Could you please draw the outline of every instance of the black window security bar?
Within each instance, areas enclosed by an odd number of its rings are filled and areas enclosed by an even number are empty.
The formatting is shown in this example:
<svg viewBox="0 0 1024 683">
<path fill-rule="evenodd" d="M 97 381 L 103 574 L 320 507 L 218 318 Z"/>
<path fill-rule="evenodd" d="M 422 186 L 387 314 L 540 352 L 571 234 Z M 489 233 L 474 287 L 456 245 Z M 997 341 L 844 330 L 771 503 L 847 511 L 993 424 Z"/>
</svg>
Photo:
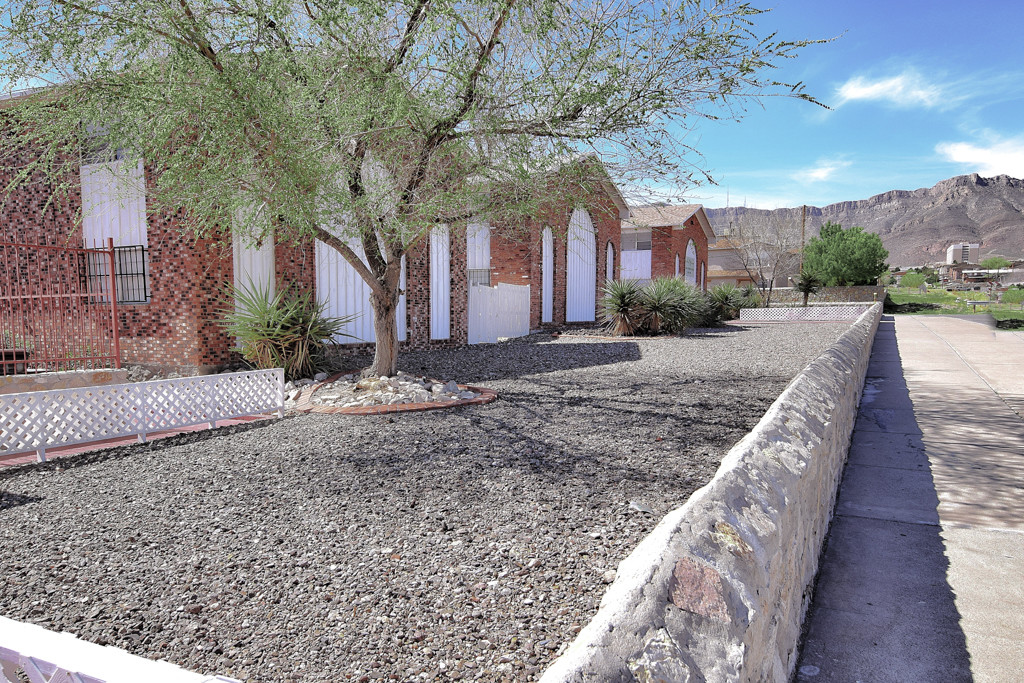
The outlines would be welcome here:
<svg viewBox="0 0 1024 683">
<path fill-rule="evenodd" d="M 115 274 L 115 286 L 118 304 L 141 304 L 150 302 L 151 295 L 148 268 L 149 258 L 149 249 L 142 245 L 114 246 Z M 89 283 L 91 292 L 109 292 L 107 282 L 109 275 L 109 260 L 105 254 L 95 253 L 89 255 Z M 99 294 L 93 299 L 98 303 L 107 303 L 109 298 L 106 294 Z"/>
<path fill-rule="evenodd" d="M 491 269 L 468 269 L 468 285 L 479 285 L 490 286 L 491 282 Z"/>
</svg>

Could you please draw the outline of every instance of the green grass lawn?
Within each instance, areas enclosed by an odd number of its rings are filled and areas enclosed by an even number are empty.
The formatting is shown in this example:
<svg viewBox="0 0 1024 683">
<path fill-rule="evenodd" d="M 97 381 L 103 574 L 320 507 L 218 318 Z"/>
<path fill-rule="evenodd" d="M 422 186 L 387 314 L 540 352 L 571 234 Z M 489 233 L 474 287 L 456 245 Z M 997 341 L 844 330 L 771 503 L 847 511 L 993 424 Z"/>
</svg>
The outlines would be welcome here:
<svg viewBox="0 0 1024 683">
<path fill-rule="evenodd" d="M 898 311 L 902 313 L 942 315 L 980 313 L 989 313 L 996 321 L 1009 320 L 1024 320 L 1024 313 L 1019 304 L 979 304 L 976 308 L 966 303 L 968 301 L 987 301 L 989 297 L 982 291 L 955 291 L 949 292 L 939 288 L 930 288 L 925 294 L 914 288 L 888 287 L 887 291 L 890 299 L 896 305 L 907 305 L 908 310 Z"/>
</svg>

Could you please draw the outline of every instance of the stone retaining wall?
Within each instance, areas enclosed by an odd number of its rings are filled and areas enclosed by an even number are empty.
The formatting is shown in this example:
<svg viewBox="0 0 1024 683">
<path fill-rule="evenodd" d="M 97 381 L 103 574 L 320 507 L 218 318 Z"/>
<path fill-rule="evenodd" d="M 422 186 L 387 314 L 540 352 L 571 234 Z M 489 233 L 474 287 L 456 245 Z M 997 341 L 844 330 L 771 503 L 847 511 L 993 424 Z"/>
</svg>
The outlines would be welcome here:
<svg viewBox="0 0 1024 683">
<path fill-rule="evenodd" d="M 885 299 L 885 287 L 880 285 L 866 286 L 824 287 L 809 297 L 809 303 L 880 302 Z M 804 295 L 794 288 L 787 287 L 785 288 L 775 288 L 772 293 L 771 300 L 772 305 L 798 303 L 802 304 Z"/>
<path fill-rule="evenodd" d="M 728 453 L 714 479 L 693 495 L 685 505 L 668 514 L 619 566 L 618 575 L 601 602 L 601 609 L 562 656 L 545 672 L 541 683 L 598 682 L 653 682 L 788 681 L 795 665 L 798 640 L 847 453 L 874 336 L 881 313 L 881 304 L 875 304 L 827 351 L 807 367 L 780 396 L 752 432 Z"/>
</svg>

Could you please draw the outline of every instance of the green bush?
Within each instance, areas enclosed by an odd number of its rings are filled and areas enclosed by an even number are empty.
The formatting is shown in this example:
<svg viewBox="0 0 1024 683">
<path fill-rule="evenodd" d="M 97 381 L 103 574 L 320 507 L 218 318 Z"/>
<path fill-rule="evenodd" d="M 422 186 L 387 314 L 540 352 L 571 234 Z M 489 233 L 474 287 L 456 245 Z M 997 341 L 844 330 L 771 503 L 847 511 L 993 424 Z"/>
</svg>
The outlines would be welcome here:
<svg viewBox="0 0 1024 683">
<path fill-rule="evenodd" d="M 734 319 L 738 317 L 740 309 L 746 307 L 746 300 L 745 291 L 730 283 L 723 283 L 714 287 L 708 292 L 710 305 L 716 308 L 716 317 L 720 320 Z"/>
<path fill-rule="evenodd" d="M 909 272 L 903 276 L 900 281 L 900 286 L 910 288 L 918 288 L 927 281 L 925 275 L 918 273 L 909 273 Z"/>
<path fill-rule="evenodd" d="M 1022 309 L 1024 309 L 1024 289 L 1014 288 L 1015 289 L 1010 289 L 1003 293 L 1001 299 L 1002 303 L 1009 304 L 1020 304 Z"/>
<path fill-rule="evenodd" d="M 238 307 L 222 311 L 222 324 L 228 333 L 238 340 L 243 358 L 258 369 L 283 368 L 287 379 L 310 377 L 321 368 L 327 340 L 340 336 L 349 337 L 341 331 L 355 316 L 337 318 L 324 315 L 325 304 L 314 299 L 312 290 L 299 293 L 290 288 L 282 288 L 272 295 L 269 285 L 257 286 L 251 283 L 242 287 L 230 287 L 230 295 Z"/>
<path fill-rule="evenodd" d="M 631 335 L 640 333 L 657 334 L 665 333 L 678 334 L 693 326 L 704 326 L 711 311 L 711 307 L 703 292 L 677 278 L 657 278 L 643 287 L 636 280 L 610 281 L 605 285 L 601 302 L 601 317 L 608 331 L 616 335 Z"/>
<path fill-rule="evenodd" d="M 644 313 L 641 304 L 643 288 L 636 280 L 629 279 L 625 280 L 608 280 L 603 289 L 603 295 L 600 301 L 601 311 L 601 317 L 607 330 L 612 334 L 619 336 L 629 336 L 635 334 L 643 323 Z"/>
<path fill-rule="evenodd" d="M 763 302 L 760 292 L 756 286 L 749 281 L 743 288 L 744 303 L 743 308 L 752 308 L 761 307 Z"/>
</svg>

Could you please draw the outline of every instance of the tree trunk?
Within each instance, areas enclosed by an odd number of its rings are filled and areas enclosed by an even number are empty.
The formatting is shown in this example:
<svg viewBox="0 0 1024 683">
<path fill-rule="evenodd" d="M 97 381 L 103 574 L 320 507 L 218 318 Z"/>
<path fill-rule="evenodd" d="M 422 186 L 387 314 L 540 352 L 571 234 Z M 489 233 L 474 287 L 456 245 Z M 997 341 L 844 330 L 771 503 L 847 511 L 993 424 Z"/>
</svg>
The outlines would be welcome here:
<svg viewBox="0 0 1024 683">
<path fill-rule="evenodd" d="M 803 305 L 804 307 L 808 307 L 810 291 L 806 291 L 804 292 L 803 293 Z"/>
<path fill-rule="evenodd" d="M 362 374 L 373 377 L 387 376 L 392 377 L 397 374 L 398 345 L 397 316 L 401 267 L 399 257 L 388 263 L 383 279 L 384 294 L 371 293 L 371 303 L 374 315 L 375 347 L 373 364 Z"/>
</svg>

